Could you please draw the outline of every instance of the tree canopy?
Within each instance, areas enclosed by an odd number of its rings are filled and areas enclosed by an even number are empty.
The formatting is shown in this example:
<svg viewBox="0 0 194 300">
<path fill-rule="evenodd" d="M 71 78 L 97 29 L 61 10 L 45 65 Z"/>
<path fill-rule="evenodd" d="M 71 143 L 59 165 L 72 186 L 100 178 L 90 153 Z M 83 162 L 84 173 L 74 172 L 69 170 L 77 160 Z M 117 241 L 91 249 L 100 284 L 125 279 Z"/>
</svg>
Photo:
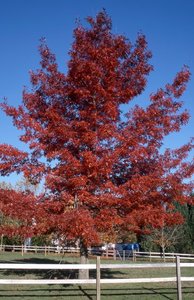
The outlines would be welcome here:
<svg viewBox="0 0 194 300">
<path fill-rule="evenodd" d="M 95 18 L 87 17 L 88 26 L 84 27 L 79 24 L 74 31 L 74 40 L 69 55 L 68 70 L 65 74 L 59 70 L 55 56 L 43 40 L 39 48 L 41 58 L 39 70 L 30 73 L 31 89 L 24 89 L 22 104 L 17 107 L 11 106 L 6 102 L 1 103 L 1 109 L 12 118 L 14 126 L 21 131 L 20 140 L 29 145 L 29 151 L 25 152 L 6 144 L 0 144 L 0 174 L 5 177 L 13 172 L 22 173 L 33 185 L 43 181 L 46 192 L 36 195 L 29 191 L 25 192 L 34 204 L 33 209 L 11 194 L 1 190 L 2 211 L 7 212 L 6 196 L 11 198 L 13 209 L 9 208 L 9 214 L 18 212 L 18 218 L 30 218 L 36 220 L 32 227 L 35 232 L 57 232 L 72 240 L 79 240 L 86 246 L 99 241 L 102 233 L 112 233 L 124 228 L 132 232 L 145 232 L 150 225 L 158 227 L 164 218 L 175 224 L 182 221 L 180 214 L 174 211 L 173 202 L 185 203 L 190 202 L 193 184 L 190 179 L 194 171 L 193 161 L 186 160 L 193 146 L 192 140 L 178 149 L 161 151 L 165 136 L 173 132 L 178 132 L 189 120 L 189 113 L 183 110 L 180 98 L 185 90 L 190 76 L 189 68 L 185 67 L 176 75 L 174 80 L 151 95 L 149 105 L 145 108 L 140 105 L 129 106 L 126 115 L 121 110 L 121 104 L 127 104 L 144 91 L 149 73 L 154 69 L 150 63 L 151 55 L 144 35 L 139 34 L 134 45 L 124 36 L 113 34 L 111 20 L 105 11 L 100 11 Z M 22 211 L 17 208 L 16 201 L 23 205 Z M 26 217 L 26 213 L 30 208 L 33 213 Z"/>
</svg>

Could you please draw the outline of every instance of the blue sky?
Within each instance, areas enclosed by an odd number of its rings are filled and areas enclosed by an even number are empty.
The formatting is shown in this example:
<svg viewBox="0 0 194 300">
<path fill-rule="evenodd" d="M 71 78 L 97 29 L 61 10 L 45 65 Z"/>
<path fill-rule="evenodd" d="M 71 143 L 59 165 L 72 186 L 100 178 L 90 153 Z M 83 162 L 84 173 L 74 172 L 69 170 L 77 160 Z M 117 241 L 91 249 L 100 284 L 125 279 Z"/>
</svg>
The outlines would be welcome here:
<svg viewBox="0 0 194 300">
<path fill-rule="evenodd" d="M 150 94 L 168 82 L 171 82 L 175 75 L 181 68 L 185 64 L 189 66 L 192 74 L 193 74 L 187 90 L 182 99 L 184 102 L 184 107 L 188 109 L 191 115 L 190 123 L 183 128 L 181 132 L 165 139 L 165 147 L 178 147 L 185 143 L 193 136 L 194 120 L 194 6 L 194 0 L 127 0 L 84 0 L 80 1 L 76 0 L 27 0 L 0 0 L 0 101 L 6 96 L 10 104 L 15 105 L 21 104 L 22 96 L 22 91 L 24 86 L 30 87 L 29 78 L 29 70 L 33 70 L 39 68 L 39 56 L 37 48 L 41 37 L 45 37 L 48 45 L 56 55 L 61 70 L 66 71 L 66 66 L 68 59 L 68 52 L 71 47 L 72 39 L 72 33 L 75 26 L 76 19 L 80 19 L 84 23 L 84 18 L 88 16 L 95 16 L 101 8 L 105 8 L 112 19 L 113 25 L 113 32 L 117 34 L 123 34 L 134 42 L 138 32 L 142 32 L 146 35 L 149 47 L 153 54 L 152 63 L 154 66 L 154 71 L 149 77 L 147 89 L 136 101 L 143 105 L 147 102 Z M 18 138 L 19 134 L 12 125 L 10 120 L 0 112 L 0 143 L 8 143 L 21 148 L 25 147 L 20 143 Z M 14 182 L 18 179 L 14 176 L 5 180 Z"/>
</svg>

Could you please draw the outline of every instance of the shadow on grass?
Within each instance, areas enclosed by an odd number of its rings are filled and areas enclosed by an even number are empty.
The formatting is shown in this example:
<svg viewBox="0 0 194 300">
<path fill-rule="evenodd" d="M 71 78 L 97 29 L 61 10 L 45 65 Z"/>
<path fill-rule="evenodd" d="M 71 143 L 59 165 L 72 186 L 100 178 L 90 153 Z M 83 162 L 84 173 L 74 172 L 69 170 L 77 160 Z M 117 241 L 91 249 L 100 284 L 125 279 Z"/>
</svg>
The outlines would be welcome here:
<svg viewBox="0 0 194 300">
<path fill-rule="evenodd" d="M 81 299 L 92 300 L 96 299 L 96 288 L 90 288 L 78 285 L 77 286 L 71 285 L 59 285 L 61 286 L 48 285 L 43 288 L 39 288 L 37 283 L 37 288 L 25 288 L 21 285 L 17 286 L 17 288 L 12 290 L 8 290 L 7 287 L 0 289 L 0 299 L 20 299 L 24 299 L 27 297 L 32 300 L 39 299 L 43 299 L 62 298 L 70 300 L 71 299 Z M 112 287 L 108 288 L 101 285 L 101 294 L 104 300 L 107 297 L 114 299 L 126 299 L 130 298 L 138 300 L 141 299 L 152 299 L 152 295 L 154 299 L 162 299 L 175 300 L 177 293 L 176 288 L 170 287 L 163 288 L 157 287 L 156 288 L 150 287 L 128 288 L 130 287 L 123 288 L 123 286 L 116 288 Z M 78 270 L 40 270 L 5 270 L 1 271 L 1 275 L 9 277 L 16 278 L 24 276 L 25 278 L 46 279 L 73 279 L 78 278 Z M 12 260 L 11 263 L 18 263 L 53 264 L 69 264 L 71 269 L 71 264 L 76 264 L 76 262 L 71 262 L 64 260 L 66 259 L 60 261 L 55 259 L 31 257 L 32 258 L 24 258 Z M 117 278 L 125 273 L 119 270 L 101 269 L 101 278 Z M 182 287 L 183 294 L 190 296 L 194 294 L 194 288 L 188 287 L 190 288 Z M 96 278 L 96 270 L 90 270 L 90 278 Z"/>
<path fill-rule="evenodd" d="M 22 289 L 15 291 L 10 291 L 8 292 L 0 288 L 0 298 L 11 299 L 25 299 L 25 297 L 36 299 L 43 299 L 49 297 L 49 299 L 58 297 L 62 297 L 68 299 L 78 299 L 83 296 L 87 300 L 94 300 L 96 296 L 96 290 L 93 288 L 84 288 L 78 285 L 77 289 L 69 289 L 71 288 L 63 289 L 65 288 L 58 289 L 60 288 L 49 290 L 45 288 L 43 289 L 34 289 L 29 291 L 28 289 Z M 114 299 L 122 299 L 124 296 L 126 300 L 128 297 L 132 297 L 137 300 L 142 299 L 151 299 L 151 296 L 154 296 L 154 300 L 156 295 L 160 299 L 166 299 L 171 300 L 175 299 L 176 295 L 176 288 L 163 288 L 149 289 L 144 287 L 142 288 L 117 288 L 119 289 L 113 288 L 103 288 L 101 291 L 101 296 L 104 297 L 108 296 Z M 194 293 L 184 288 L 183 293 L 192 294 Z M 26 295 L 22 294 L 25 292 L 29 293 Z M 3 296 L 3 291 L 7 293 Z"/>
<path fill-rule="evenodd" d="M 78 277 L 78 270 L 71 270 L 71 268 L 68 270 L 44 270 L 40 269 L 36 270 L 16 270 L 12 269 L 6 270 L 2 270 L 0 274 L 7 277 L 12 276 L 15 278 L 19 277 L 23 277 L 27 278 L 31 277 L 31 279 L 62 279 L 60 278 L 67 279 L 73 279 Z M 43 258 L 31 257 L 33 258 L 28 258 L 16 259 L 11 261 L 12 263 L 33 264 L 61 264 L 63 263 L 71 265 L 71 263 L 67 261 L 60 261 L 53 259 Z"/>
<path fill-rule="evenodd" d="M 42 269 L 34 270 L 16 270 L 12 269 L 6 270 L 2 270 L 0 274 L 4 276 L 9 276 L 20 277 L 24 276 L 28 277 L 33 276 L 30 278 L 41 279 L 77 279 L 79 270 L 75 270 L 70 268 L 67 270 L 40 270 Z M 78 264 L 78 263 L 66 261 L 65 260 L 57 261 L 53 259 L 45 258 L 39 258 L 35 257 L 33 258 L 25 258 L 13 260 L 11 261 L 12 263 L 33 264 L 70 264 L 68 265 L 74 264 Z M 101 277 L 104 278 L 115 278 L 120 276 L 124 274 L 122 271 L 115 270 L 115 271 L 107 269 L 102 269 L 101 272 Z M 96 270 L 91 270 L 90 269 L 89 274 L 90 279 L 95 279 L 96 277 Z"/>
<path fill-rule="evenodd" d="M 164 290 L 166 291 L 164 292 L 162 292 L 161 289 L 149 288 L 144 287 L 144 288 L 148 293 L 149 291 L 152 292 L 153 295 L 162 296 L 163 296 L 163 298 L 170 300 L 174 299 L 172 298 L 171 298 L 165 294 L 171 295 L 169 294 L 175 294 L 176 296 L 177 292 L 175 288 L 174 290 L 176 291 L 172 292 L 169 292 L 169 288 Z"/>
</svg>

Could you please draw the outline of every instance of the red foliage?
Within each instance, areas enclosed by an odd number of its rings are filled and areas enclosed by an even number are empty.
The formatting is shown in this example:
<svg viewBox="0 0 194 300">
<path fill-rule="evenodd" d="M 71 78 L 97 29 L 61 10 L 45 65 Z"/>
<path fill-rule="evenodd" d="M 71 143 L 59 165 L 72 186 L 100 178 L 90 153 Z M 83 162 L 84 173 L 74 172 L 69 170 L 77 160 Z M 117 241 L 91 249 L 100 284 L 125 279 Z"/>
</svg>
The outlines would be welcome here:
<svg viewBox="0 0 194 300">
<path fill-rule="evenodd" d="M 23 218 L 31 210 L 36 221 L 35 232 L 57 232 L 65 235 L 69 239 L 81 238 L 85 245 L 97 241 L 100 232 L 112 230 L 122 226 L 138 232 L 146 229 L 148 225 L 160 224 L 160 216 L 173 221 L 173 201 L 184 203 L 190 199 L 193 183 L 184 180 L 190 178 L 194 171 L 193 162 L 184 162 L 193 146 L 191 142 L 176 150 L 167 149 L 163 154 L 160 150 L 165 136 L 180 129 L 189 119 L 188 113 L 182 110 L 182 102 L 175 100 L 183 94 L 190 76 L 189 70 L 186 66 L 176 76 L 172 84 L 168 84 L 150 97 L 150 103 L 147 108 L 136 106 L 128 111 L 124 119 L 120 111 L 120 105 L 128 102 L 145 90 L 147 78 L 152 68 L 148 61 L 151 57 L 144 35 L 139 35 L 134 46 L 124 36 L 111 34 L 111 21 L 104 11 L 98 14 L 95 19 L 87 18 L 91 28 L 85 28 L 79 25 L 74 32 L 74 41 L 69 56 L 68 71 L 66 75 L 59 71 L 55 57 L 44 42 L 40 45 L 41 69 L 31 73 L 32 90 L 23 92 L 23 104 L 17 108 L 2 102 L 1 107 L 6 114 L 12 117 L 15 126 L 23 132 L 20 139 L 29 145 L 30 151 L 26 153 L 7 145 L 0 145 L 0 171 L 3 176 L 15 172 L 22 172 L 31 182 L 36 183 L 44 178 L 46 191 L 44 195 L 37 197 L 35 208 L 30 209 L 27 204 L 19 215 Z M 20 211 L 16 199 L 12 198 L 15 211 Z"/>
<path fill-rule="evenodd" d="M 35 219 L 36 213 L 35 215 L 36 209 L 36 198 L 30 193 L 24 193 L 18 192 L 12 189 L 11 190 L 7 189 L 2 189 L 1 187 L 0 192 L 0 211 L 3 217 L 3 221 L 1 223 L 0 230 L 0 234 L 6 234 L 10 236 L 18 235 L 23 237 L 23 238 L 31 236 L 34 234 Z"/>
</svg>

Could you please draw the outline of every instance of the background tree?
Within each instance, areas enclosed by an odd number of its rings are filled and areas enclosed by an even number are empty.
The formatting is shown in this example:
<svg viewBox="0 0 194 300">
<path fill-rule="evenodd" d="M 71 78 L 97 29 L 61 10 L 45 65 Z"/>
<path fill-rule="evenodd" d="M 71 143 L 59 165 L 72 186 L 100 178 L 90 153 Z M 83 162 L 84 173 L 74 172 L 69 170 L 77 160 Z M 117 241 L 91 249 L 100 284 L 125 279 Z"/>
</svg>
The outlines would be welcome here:
<svg viewBox="0 0 194 300">
<path fill-rule="evenodd" d="M 5 182 L 0 182 L 0 222 L 1 242 L 1 246 L 3 243 L 10 244 L 21 244 L 25 243 L 26 239 L 33 237 L 32 243 L 41 244 L 48 244 L 52 237 L 47 236 L 43 236 L 37 235 L 39 233 L 35 230 L 36 224 L 36 215 L 35 211 L 38 207 L 37 194 L 40 189 L 38 185 L 34 185 L 29 182 L 27 178 L 21 178 L 14 186 Z M 36 236 L 34 236 L 35 231 Z"/>
<path fill-rule="evenodd" d="M 7 221 L 7 218 L 3 213 L 1 209 L 0 210 L 0 226 L 1 226 L 8 222 L 9 218 Z M 11 185 L 12 184 L 9 184 L 3 181 L 4 182 L 0 182 L 0 189 L 3 189 L 8 190 L 12 188 Z M 3 243 L 4 239 L 4 235 L 5 234 L 1 233 L 1 237 L 0 241 L 1 247 L 2 248 Z"/>
<path fill-rule="evenodd" d="M 184 219 L 184 223 L 182 226 L 182 237 L 177 244 L 175 248 L 177 252 L 192 253 L 194 249 L 194 207 L 191 203 L 187 203 L 183 205 L 180 205 L 178 202 L 176 205 L 177 212 L 178 211 L 183 215 Z"/>
<path fill-rule="evenodd" d="M 165 258 L 165 253 L 168 248 L 169 251 L 173 251 L 176 249 L 176 245 L 183 239 L 183 233 L 184 233 L 183 229 L 183 225 L 176 223 L 178 224 L 173 224 L 169 225 L 164 222 L 162 226 L 156 228 L 152 227 L 150 228 L 150 232 L 142 238 L 141 247 L 143 247 L 145 251 L 152 251 L 156 250 L 156 251 L 160 250 L 161 256 Z"/>
<path fill-rule="evenodd" d="M 29 145 L 29 152 L 21 151 L 9 145 L 0 145 L 0 175 L 8 175 L 13 172 L 23 173 L 33 185 L 44 179 L 45 193 L 36 197 L 36 231 L 47 232 L 57 232 L 64 235 L 69 240 L 79 240 L 81 256 L 87 258 L 87 246 L 98 241 L 101 233 L 118 231 L 119 227 L 132 232 L 143 232 L 149 225 L 161 226 L 160 215 L 169 213 L 163 208 L 167 205 L 173 210 L 172 198 L 182 203 L 188 201 L 193 186 L 191 182 L 184 183 L 186 178 L 190 178 L 193 172 L 193 164 L 185 161 L 189 152 L 193 147 L 191 142 L 176 150 L 167 149 L 163 154 L 160 150 L 165 136 L 180 129 L 189 119 L 188 113 L 182 110 L 182 102 L 177 100 L 183 93 L 190 76 L 189 70 L 185 67 L 176 76 L 174 81 L 150 96 L 150 104 L 145 108 L 138 106 L 128 106 L 128 112 L 124 115 L 121 110 L 121 104 L 126 104 L 144 91 L 148 76 L 153 67 L 148 63 L 151 57 L 144 35 L 138 35 L 135 45 L 123 36 L 111 33 L 111 20 L 103 10 L 94 18 L 88 17 L 89 28 L 78 25 L 74 32 L 74 41 L 70 50 L 67 74 L 60 72 L 54 55 L 43 40 L 40 49 L 41 61 L 39 70 L 30 74 L 32 89 L 23 91 L 23 103 L 18 107 L 12 107 L 5 102 L 0 105 L 6 114 L 12 117 L 14 126 L 22 130 L 20 140 Z"/>
<path fill-rule="evenodd" d="M 17 191 L 13 189 L 8 189 L 0 188 L 0 210 L 2 218 L 2 221 L 0 225 L 0 234 L 9 236 L 10 237 L 16 236 L 22 238 L 23 240 L 30 235 L 33 235 L 34 229 L 34 222 L 33 222 L 35 214 L 36 204 L 36 198 L 32 194 L 22 193 Z"/>
</svg>

